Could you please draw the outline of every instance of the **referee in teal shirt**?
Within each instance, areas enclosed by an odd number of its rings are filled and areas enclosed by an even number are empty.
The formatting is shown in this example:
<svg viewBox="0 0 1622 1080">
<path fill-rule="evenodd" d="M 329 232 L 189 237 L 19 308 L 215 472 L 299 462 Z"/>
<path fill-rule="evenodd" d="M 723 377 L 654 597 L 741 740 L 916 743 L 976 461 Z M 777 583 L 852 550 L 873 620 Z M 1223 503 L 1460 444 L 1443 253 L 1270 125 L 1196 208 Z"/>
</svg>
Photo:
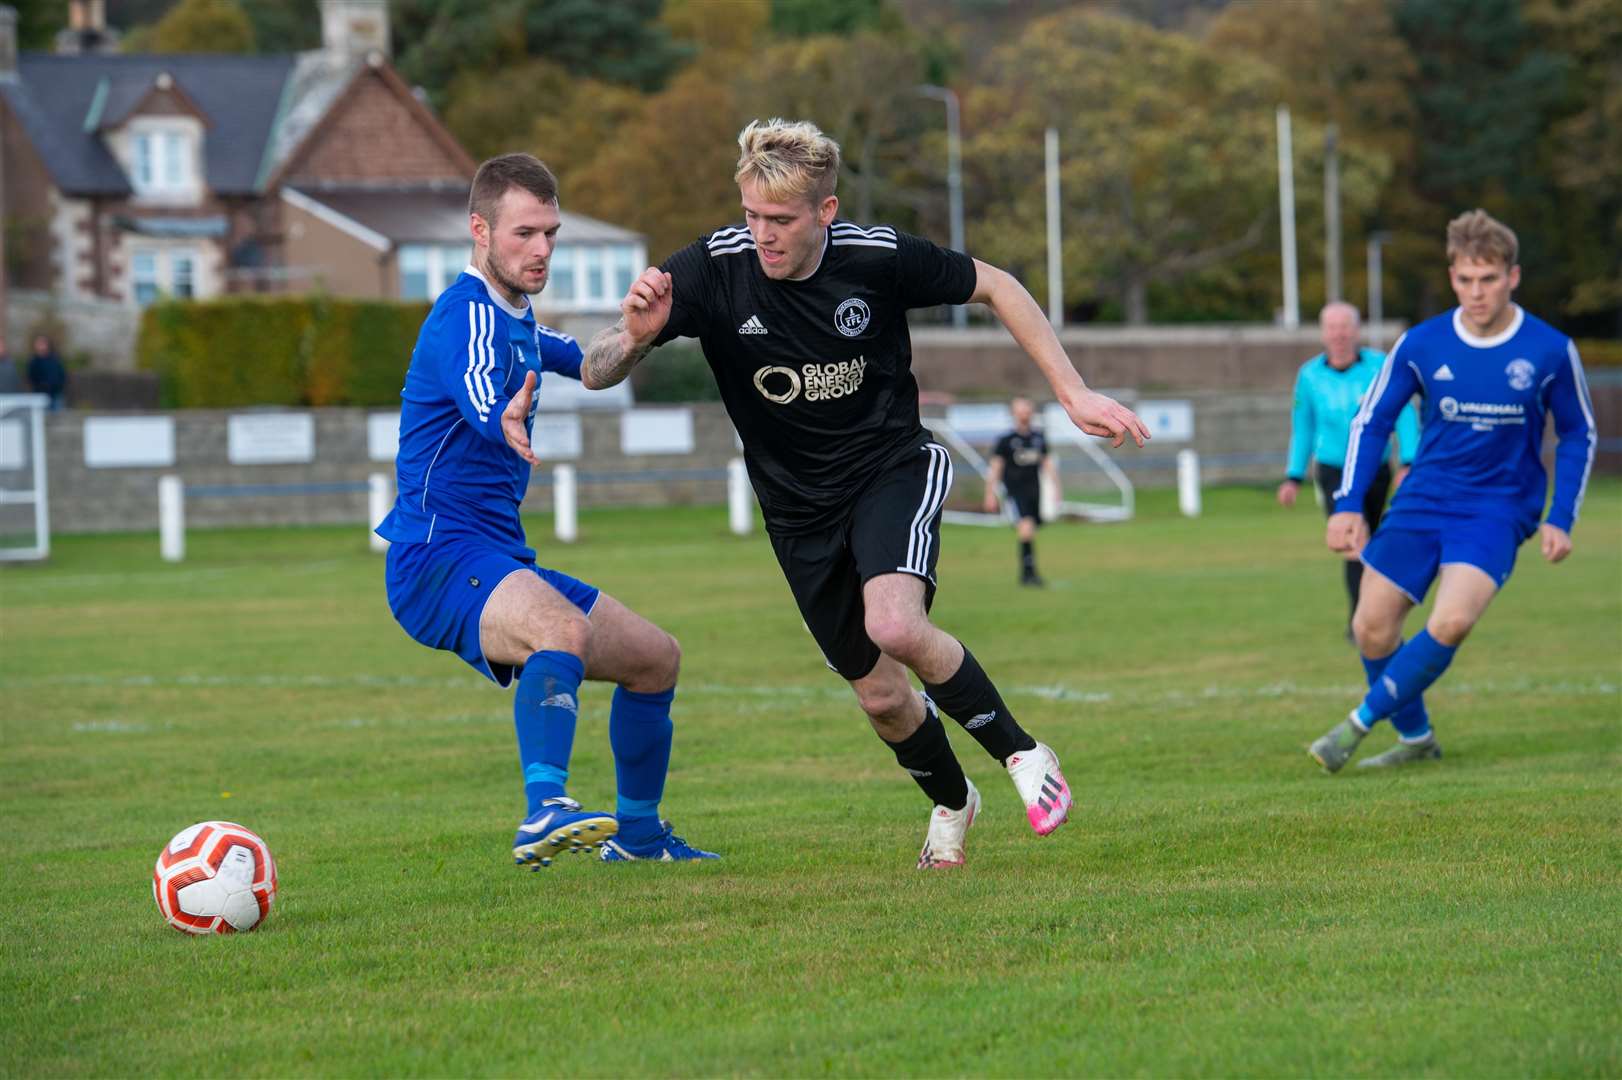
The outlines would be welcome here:
<svg viewBox="0 0 1622 1080">
<path fill-rule="evenodd" d="M 1340 486 L 1351 423 L 1367 388 L 1374 381 L 1386 359 L 1381 351 L 1359 347 L 1360 319 L 1357 309 L 1347 302 L 1326 304 L 1320 315 L 1320 328 L 1325 350 L 1301 366 L 1295 384 L 1291 434 L 1285 478 L 1276 494 L 1281 505 L 1292 507 L 1306 475 L 1309 458 L 1317 462 L 1314 474 L 1326 513 L 1334 506 L 1333 492 Z M 1400 413 L 1395 429 L 1400 465 L 1394 476 L 1389 463 L 1383 463 L 1372 479 L 1362 506 L 1371 536 L 1379 522 L 1390 490 L 1400 484 L 1418 448 L 1420 423 L 1412 402 Z M 1363 566 L 1355 556 L 1345 562 L 1345 582 L 1352 612 L 1356 609 Z"/>
</svg>

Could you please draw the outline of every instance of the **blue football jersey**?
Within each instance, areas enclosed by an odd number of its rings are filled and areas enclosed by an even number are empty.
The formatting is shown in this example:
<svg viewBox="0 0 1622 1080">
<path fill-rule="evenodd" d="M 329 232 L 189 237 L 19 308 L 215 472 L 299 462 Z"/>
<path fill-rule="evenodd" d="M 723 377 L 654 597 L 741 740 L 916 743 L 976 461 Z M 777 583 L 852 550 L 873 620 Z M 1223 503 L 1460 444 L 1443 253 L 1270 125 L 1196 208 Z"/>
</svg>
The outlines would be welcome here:
<svg viewBox="0 0 1622 1080">
<path fill-rule="evenodd" d="M 430 542 L 436 533 L 474 534 L 521 558 L 532 558 L 517 511 L 529 483 L 531 466 L 506 444 L 500 417 L 531 371 L 537 375 L 536 401 L 544 371 L 579 379 L 582 351 L 574 338 L 536 323 L 531 306 L 515 309 L 489 287 L 479 272 L 470 266 L 438 297 L 419 334 L 404 382 L 397 458 L 397 501 L 377 532 L 392 542 Z M 533 429 L 534 401 L 525 426 Z"/>
<path fill-rule="evenodd" d="M 1597 431 L 1583 367 L 1572 339 L 1516 306 L 1510 326 L 1492 338 L 1480 338 L 1465 330 L 1458 308 L 1417 325 L 1399 339 L 1365 397 L 1350 429 L 1343 482 L 1335 494 L 1336 511 L 1358 511 L 1399 411 L 1416 392 L 1423 398 L 1421 442 L 1411 472 L 1394 497 L 1390 513 L 1439 517 L 1490 516 L 1515 522 L 1523 537 L 1534 532 L 1543 513 L 1549 485 L 1541 457 L 1546 415 L 1552 415 L 1558 440 L 1555 456 L 1555 485 L 1546 521 L 1569 532 L 1576 519 L 1597 448 Z"/>
</svg>

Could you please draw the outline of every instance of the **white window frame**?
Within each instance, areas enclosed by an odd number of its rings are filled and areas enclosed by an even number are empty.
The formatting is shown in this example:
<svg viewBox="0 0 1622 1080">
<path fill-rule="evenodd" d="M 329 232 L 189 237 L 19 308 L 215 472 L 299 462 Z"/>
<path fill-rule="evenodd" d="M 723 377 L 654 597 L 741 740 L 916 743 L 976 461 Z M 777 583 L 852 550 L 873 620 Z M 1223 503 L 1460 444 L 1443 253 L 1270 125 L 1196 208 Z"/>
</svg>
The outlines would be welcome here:
<svg viewBox="0 0 1622 1080">
<path fill-rule="evenodd" d="M 407 251 L 423 251 L 425 255 L 427 286 L 427 300 L 431 303 L 453 282 L 471 260 L 471 246 L 435 244 L 400 244 L 397 250 L 396 259 L 397 281 L 396 291 L 400 299 L 424 299 L 416 297 L 407 297 L 404 290 L 405 278 L 404 264 Z"/>
<path fill-rule="evenodd" d="M 130 245 L 126 293 L 130 305 L 143 308 L 147 303 L 176 296 L 177 273 L 176 263 L 181 260 L 189 262 L 190 293 L 185 299 L 196 299 L 204 295 L 201 287 L 204 273 L 202 264 L 203 252 L 197 247 L 154 244 L 138 242 Z M 137 262 L 144 256 L 152 256 L 154 273 L 151 283 L 157 292 L 149 301 L 143 302 L 139 297 L 138 287 L 140 283 L 136 270 Z"/>
<path fill-rule="evenodd" d="M 560 294 L 542 293 L 539 305 L 548 312 L 571 313 L 609 313 L 618 311 L 624 292 L 615 290 L 614 269 L 616 258 L 622 252 L 629 252 L 632 281 L 639 267 L 647 265 L 645 245 L 628 242 L 560 243 L 553 257 L 555 266 L 565 262 L 570 269 L 574 288 L 573 295 L 565 300 Z"/>
<path fill-rule="evenodd" d="M 129 125 L 129 175 L 136 199 L 145 202 L 193 202 L 201 197 L 201 126 L 197 121 L 178 117 L 136 118 Z"/>
</svg>

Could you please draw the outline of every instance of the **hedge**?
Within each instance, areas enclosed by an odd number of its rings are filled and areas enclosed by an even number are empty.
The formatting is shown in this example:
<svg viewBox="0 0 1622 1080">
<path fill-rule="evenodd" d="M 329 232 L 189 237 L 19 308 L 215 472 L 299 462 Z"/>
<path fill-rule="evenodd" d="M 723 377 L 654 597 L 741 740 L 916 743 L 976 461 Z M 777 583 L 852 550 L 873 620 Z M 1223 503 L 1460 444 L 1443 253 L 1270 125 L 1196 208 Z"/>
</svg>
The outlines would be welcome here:
<svg viewBox="0 0 1622 1080">
<path fill-rule="evenodd" d="M 430 306 L 425 303 L 344 300 L 322 296 L 299 297 L 231 297 L 205 301 L 160 301 L 144 311 L 137 346 L 138 365 L 159 375 L 162 401 L 166 407 L 234 407 L 254 405 L 396 405 L 415 339 Z"/>
</svg>

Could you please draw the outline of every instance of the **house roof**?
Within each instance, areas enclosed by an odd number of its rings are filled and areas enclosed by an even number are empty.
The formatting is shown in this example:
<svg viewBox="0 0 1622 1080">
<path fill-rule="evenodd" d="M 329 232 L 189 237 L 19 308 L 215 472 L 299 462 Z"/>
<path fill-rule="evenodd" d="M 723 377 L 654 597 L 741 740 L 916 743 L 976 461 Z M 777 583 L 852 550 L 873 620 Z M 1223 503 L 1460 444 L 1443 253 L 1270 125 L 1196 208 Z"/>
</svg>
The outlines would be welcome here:
<svg viewBox="0 0 1622 1080">
<path fill-rule="evenodd" d="M 318 203 L 331 212 L 394 243 L 424 243 L 469 244 L 468 185 L 376 187 L 298 185 L 297 194 Z M 641 234 L 580 214 L 562 210 L 559 237 L 561 244 L 600 243 L 635 243 L 643 240 Z"/>
<path fill-rule="evenodd" d="M 227 54 L 71 55 L 21 53 L 16 82 L 0 82 L 0 96 L 10 105 L 55 183 L 63 192 L 74 195 L 121 195 L 130 192 L 129 181 L 101 137 L 101 132 L 122 122 L 153 87 L 159 75 L 168 72 L 181 92 L 205 114 L 210 125 L 204 153 L 208 186 L 221 195 L 258 194 L 273 165 L 297 144 L 296 131 L 289 142 L 281 128 L 299 115 L 296 106 L 325 109 L 353 75 L 359 62 L 340 64 L 318 54 L 253 56 Z"/>
</svg>

